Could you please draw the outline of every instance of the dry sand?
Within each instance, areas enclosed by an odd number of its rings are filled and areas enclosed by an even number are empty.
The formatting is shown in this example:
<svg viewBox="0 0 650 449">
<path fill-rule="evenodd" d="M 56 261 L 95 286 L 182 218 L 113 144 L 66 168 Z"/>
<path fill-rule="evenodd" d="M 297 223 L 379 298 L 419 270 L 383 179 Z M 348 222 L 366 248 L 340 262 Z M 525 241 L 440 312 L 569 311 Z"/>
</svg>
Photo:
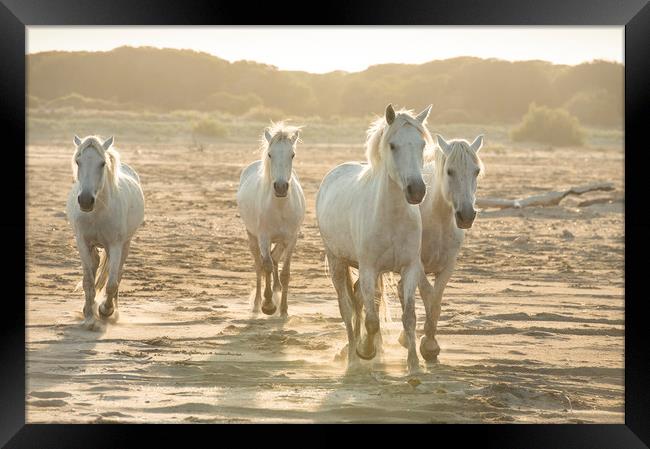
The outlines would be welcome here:
<svg viewBox="0 0 650 449">
<path fill-rule="evenodd" d="M 30 146 L 27 151 L 27 422 L 447 422 L 624 423 L 624 221 L 622 200 L 579 208 L 578 202 L 604 194 L 566 199 L 557 207 L 482 212 L 468 234 L 455 273 L 444 295 L 438 339 L 442 348 L 438 364 L 424 365 L 424 372 L 415 379 L 406 376 L 406 351 L 397 342 L 400 312 L 394 289 L 387 289 L 392 321 L 383 324 L 384 358 L 368 364 L 368 372 L 345 376 L 345 359 L 338 355 L 346 340 L 333 287 L 327 277 L 321 240 L 315 223 L 314 197 L 321 178 L 338 163 L 364 157 L 361 146 L 301 145 L 295 161 L 307 199 L 307 215 L 293 261 L 288 321 L 263 315 L 252 317 L 250 293 L 255 281 L 243 226 L 237 214 L 235 195 L 240 169 L 257 156 L 254 147 L 230 144 L 198 151 L 179 146 L 121 146 L 118 151 L 141 174 L 146 200 L 146 222 L 134 239 L 121 288 L 119 321 L 99 333 L 80 329 L 83 292 L 72 292 L 81 276 L 81 265 L 63 209 L 71 180 L 71 146 Z M 488 171 L 479 186 L 479 196 L 515 198 L 595 181 L 615 181 L 615 195 L 622 199 L 623 155 L 622 149 L 492 149 L 488 146 L 481 151 Z M 418 296 L 418 335 L 422 332 L 424 310 Z"/>
</svg>

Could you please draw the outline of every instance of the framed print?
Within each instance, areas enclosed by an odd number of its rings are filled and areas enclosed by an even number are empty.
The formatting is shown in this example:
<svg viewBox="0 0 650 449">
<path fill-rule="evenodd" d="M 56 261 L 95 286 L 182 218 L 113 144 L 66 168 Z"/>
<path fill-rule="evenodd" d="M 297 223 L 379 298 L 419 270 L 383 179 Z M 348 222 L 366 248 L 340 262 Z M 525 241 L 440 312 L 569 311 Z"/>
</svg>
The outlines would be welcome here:
<svg viewBox="0 0 650 449">
<path fill-rule="evenodd" d="M 309 433 L 323 428 L 314 424 L 432 424 L 417 430 L 465 443 L 473 436 L 489 447 L 649 447 L 647 327 L 643 285 L 648 229 L 644 183 L 650 7 L 643 1 L 502 2 L 498 5 L 469 0 L 446 5 L 413 2 L 322 5 L 317 16 L 287 15 L 283 8 L 203 2 L 50 2 L 2 0 L 3 62 L 0 82 L 6 165 L 4 184 L 5 311 L 3 324 L 0 441 L 8 447 L 132 447 L 139 437 L 167 442 L 214 436 L 213 424 L 312 424 L 289 429 Z M 247 432 L 244 426 L 221 426 L 216 432 Z"/>
</svg>

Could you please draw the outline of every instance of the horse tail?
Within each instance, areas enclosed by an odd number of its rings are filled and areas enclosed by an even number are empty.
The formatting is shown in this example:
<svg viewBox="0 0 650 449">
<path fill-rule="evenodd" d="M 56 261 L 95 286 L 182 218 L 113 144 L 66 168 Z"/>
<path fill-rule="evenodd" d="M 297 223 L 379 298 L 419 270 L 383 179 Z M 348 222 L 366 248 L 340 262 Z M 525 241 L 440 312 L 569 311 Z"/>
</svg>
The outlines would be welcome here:
<svg viewBox="0 0 650 449">
<path fill-rule="evenodd" d="M 107 283 L 108 275 L 108 252 L 105 250 L 101 250 L 99 256 L 99 262 L 97 270 L 95 274 L 95 287 L 96 293 L 99 293 Z"/>
</svg>

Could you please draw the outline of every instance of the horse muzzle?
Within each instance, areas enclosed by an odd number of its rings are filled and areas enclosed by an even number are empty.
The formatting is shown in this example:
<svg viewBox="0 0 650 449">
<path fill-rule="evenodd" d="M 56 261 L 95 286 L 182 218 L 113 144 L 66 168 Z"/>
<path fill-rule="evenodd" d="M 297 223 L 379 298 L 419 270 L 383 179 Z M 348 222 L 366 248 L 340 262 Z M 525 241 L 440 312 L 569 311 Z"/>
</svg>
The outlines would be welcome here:
<svg viewBox="0 0 650 449">
<path fill-rule="evenodd" d="M 477 214 L 477 211 L 473 209 L 466 211 L 462 212 L 460 211 L 456 211 L 455 216 L 456 224 L 458 228 L 463 229 L 468 229 L 472 227 L 474 221 Z"/>
<path fill-rule="evenodd" d="M 289 183 L 286 181 L 277 181 L 273 183 L 274 192 L 276 197 L 281 197 L 279 198 L 286 197 L 288 193 L 288 191 Z"/>
<path fill-rule="evenodd" d="M 407 202 L 410 204 L 416 205 L 421 203 L 426 193 L 426 186 L 423 180 L 419 178 L 419 180 L 410 181 L 407 185 L 405 189 L 405 194 Z"/>
<path fill-rule="evenodd" d="M 90 193 L 82 192 L 78 197 L 78 201 L 80 208 L 83 212 L 91 212 L 94 208 L 95 201 L 95 197 Z"/>
</svg>

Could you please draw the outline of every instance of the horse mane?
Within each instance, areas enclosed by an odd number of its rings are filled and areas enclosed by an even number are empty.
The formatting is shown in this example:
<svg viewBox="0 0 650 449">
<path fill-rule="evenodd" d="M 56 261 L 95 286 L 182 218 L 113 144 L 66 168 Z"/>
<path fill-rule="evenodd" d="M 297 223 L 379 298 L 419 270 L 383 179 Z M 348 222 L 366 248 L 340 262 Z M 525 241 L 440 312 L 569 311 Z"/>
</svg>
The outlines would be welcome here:
<svg viewBox="0 0 650 449">
<path fill-rule="evenodd" d="M 480 168 L 479 178 L 483 176 L 485 170 L 484 165 L 477 153 L 470 148 L 471 143 L 463 139 L 454 139 L 448 143 L 453 147 L 451 152 L 448 157 L 441 148 L 436 147 L 432 152 L 428 154 L 427 159 L 424 163 L 433 161 L 434 167 L 435 179 L 439 181 L 439 180 L 443 179 L 444 170 L 447 163 L 455 165 L 464 163 L 469 158 Z"/>
<path fill-rule="evenodd" d="M 283 120 L 279 122 L 271 122 L 271 125 L 262 132 L 260 140 L 260 156 L 262 163 L 263 172 L 265 176 L 268 175 L 269 167 L 267 154 L 271 145 L 283 141 L 290 141 L 293 136 L 302 129 L 302 126 L 294 126 L 286 124 Z M 272 137 L 270 142 L 268 142 L 265 136 L 265 131 L 268 131 Z M 298 138 L 297 142 L 301 142 L 300 138 Z"/>
<path fill-rule="evenodd" d="M 108 150 L 104 150 L 101 137 L 94 136 L 87 136 L 77 148 L 72 158 L 72 164 L 73 176 L 75 183 L 78 179 L 77 165 L 75 162 L 76 158 L 86 150 L 86 149 L 91 148 L 98 152 L 98 154 L 104 158 L 106 163 L 106 167 L 110 188 L 114 189 L 118 187 L 119 177 L 121 172 L 120 169 L 121 163 L 119 153 L 111 146 Z"/>
<path fill-rule="evenodd" d="M 405 109 L 401 109 L 396 112 L 395 119 L 391 125 L 388 125 L 384 116 L 379 117 L 373 121 L 367 131 L 367 136 L 365 144 L 365 153 L 371 170 L 376 170 L 381 166 L 382 154 L 382 150 L 393 135 L 403 126 L 408 124 L 414 127 L 420 132 L 426 143 L 427 147 L 432 144 L 432 137 L 424 124 L 419 122 L 413 115 L 413 111 Z"/>
</svg>

